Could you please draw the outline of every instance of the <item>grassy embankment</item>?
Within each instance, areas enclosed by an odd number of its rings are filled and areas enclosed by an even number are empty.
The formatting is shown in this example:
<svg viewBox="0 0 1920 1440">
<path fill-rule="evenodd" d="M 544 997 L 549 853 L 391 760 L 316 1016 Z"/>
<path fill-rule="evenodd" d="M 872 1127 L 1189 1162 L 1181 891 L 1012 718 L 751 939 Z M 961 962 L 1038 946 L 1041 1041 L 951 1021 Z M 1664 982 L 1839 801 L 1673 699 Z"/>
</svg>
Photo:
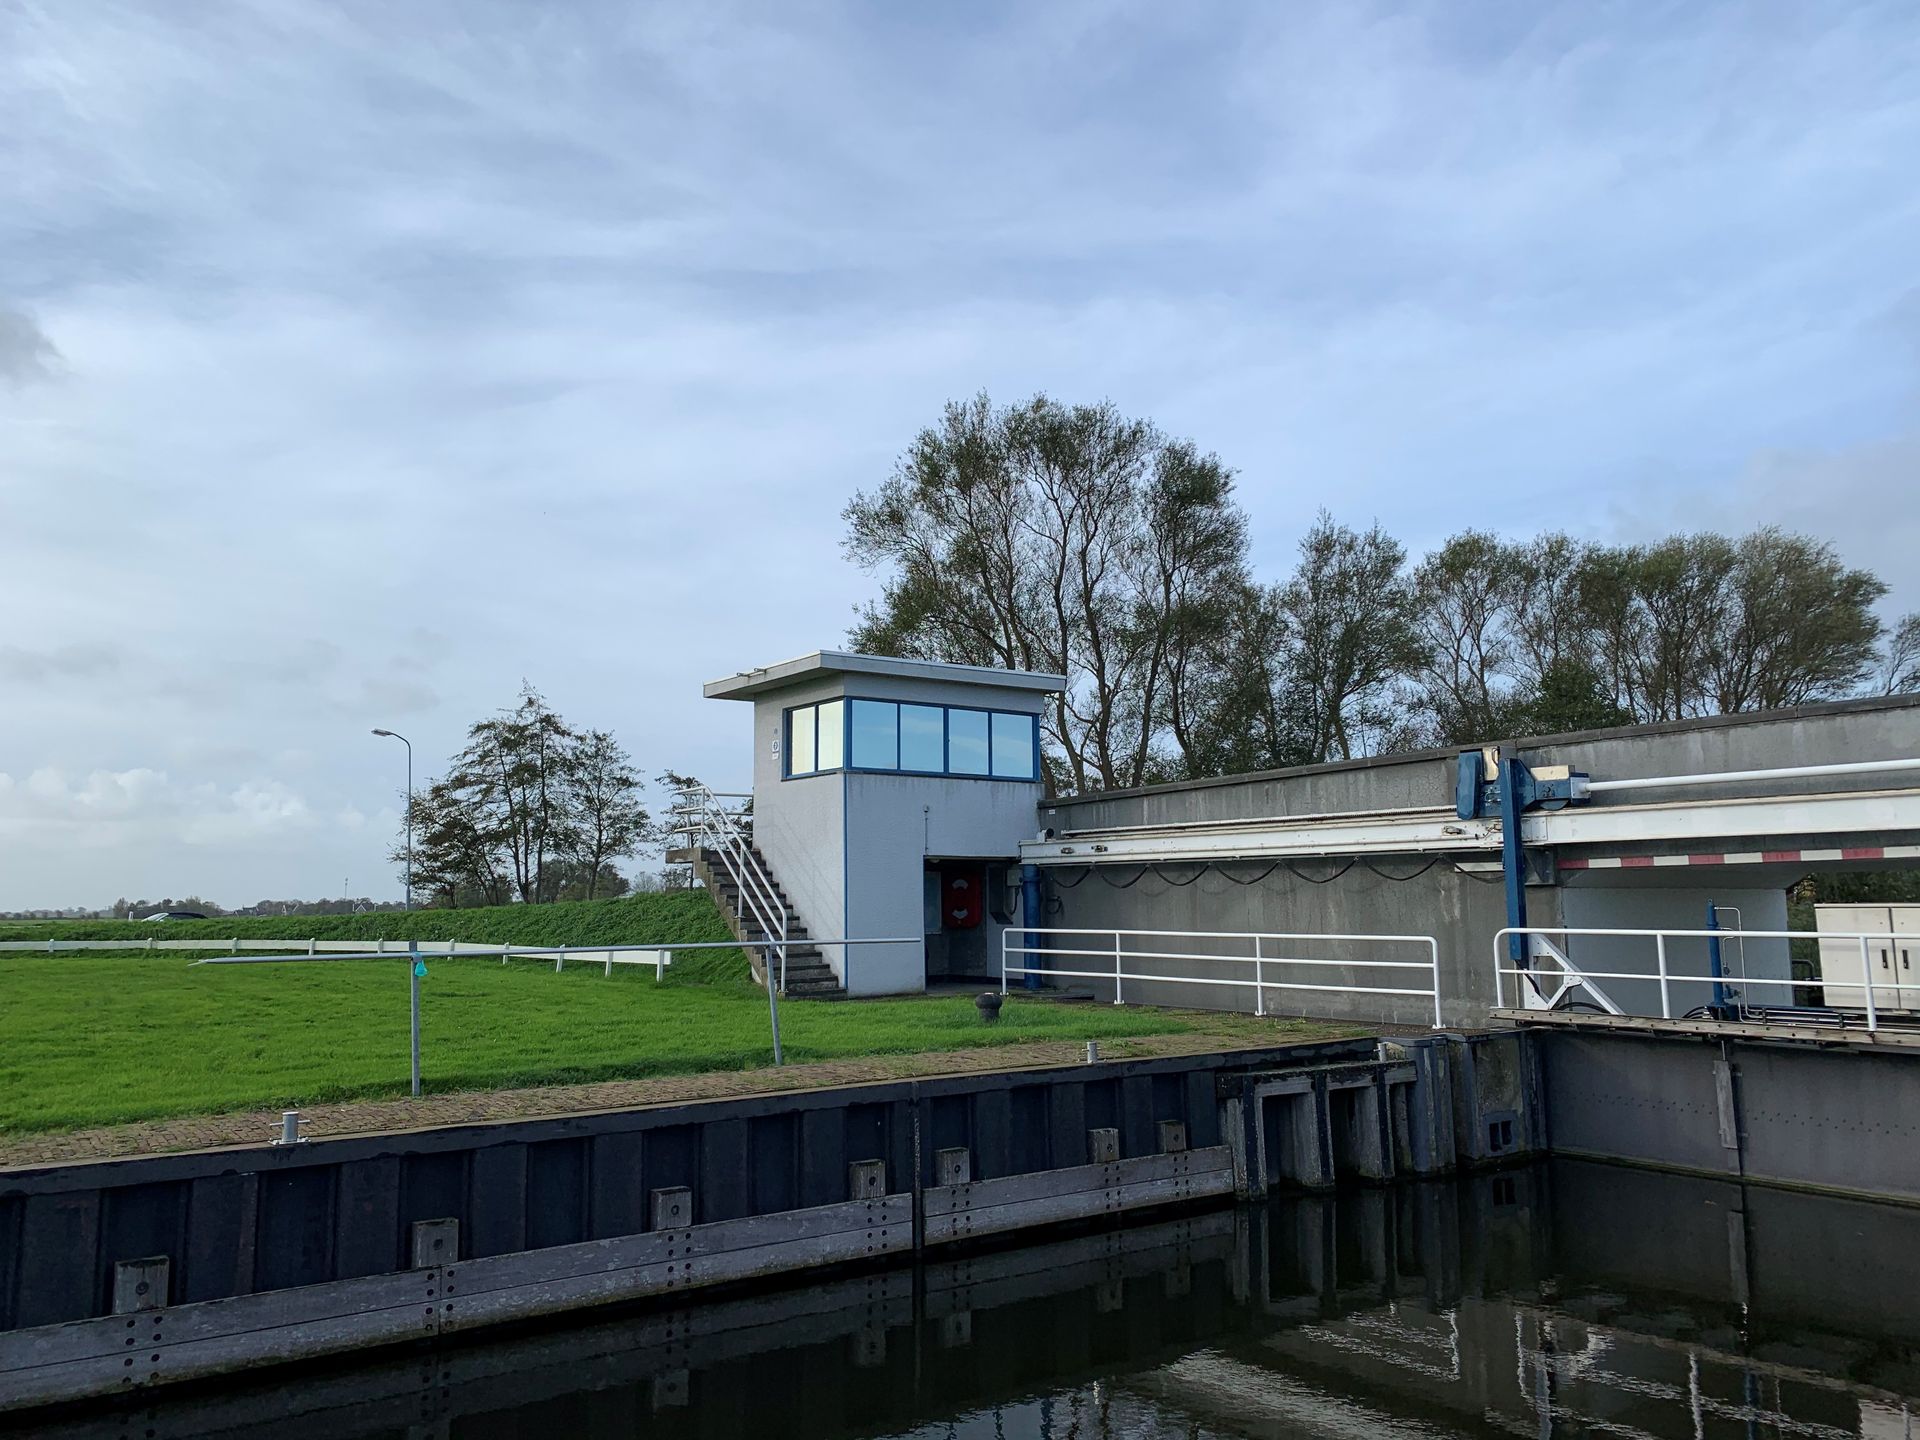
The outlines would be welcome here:
<svg viewBox="0 0 1920 1440">
<path fill-rule="evenodd" d="M 404 960 L 195 967 L 186 951 L 0 953 L 0 1134 L 71 1129 L 119 1122 L 405 1094 L 408 1068 L 408 987 Z M 766 1003 L 738 950 L 677 956 L 667 984 L 656 984 L 651 971 L 580 968 L 557 974 L 542 963 L 430 956 L 423 986 L 423 1074 L 431 1092 L 501 1088 L 756 1067 L 771 1062 Z M 124 938 L 147 933 L 217 942 L 234 938 L 447 938 L 531 944 L 616 944 L 726 939 L 724 926 L 703 891 L 551 906 L 132 925 L 125 922 L 23 922 L 0 925 L 0 939 Z M 1185 1031 L 1192 1022 L 1165 1012 L 1012 999 L 1000 1024 L 983 1026 L 967 997 L 846 1003 L 794 1002 L 782 1007 L 783 1044 L 789 1063 L 1042 1040 L 1075 1040 Z"/>
</svg>

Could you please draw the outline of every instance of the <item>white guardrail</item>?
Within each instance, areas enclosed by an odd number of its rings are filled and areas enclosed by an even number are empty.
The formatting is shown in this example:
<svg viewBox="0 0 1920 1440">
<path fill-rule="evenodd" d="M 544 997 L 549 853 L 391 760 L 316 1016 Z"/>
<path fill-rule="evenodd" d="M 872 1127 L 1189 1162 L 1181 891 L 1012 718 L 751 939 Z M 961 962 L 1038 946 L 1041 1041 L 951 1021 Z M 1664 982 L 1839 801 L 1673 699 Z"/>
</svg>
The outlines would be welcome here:
<svg viewBox="0 0 1920 1440">
<path fill-rule="evenodd" d="M 1506 979 L 1513 976 L 1520 1009 L 1550 1009 L 1574 989 L 1586 989 L 1600 1009 L 1615 1014 L 1625 1013 L 1596 981 L 1657 982 L 1662 1019 L 1673 1019 L 1673 986 L 1723 986 L 1730 992 L 1764 987 L 1787 991 L 1786 1005 L 1791 1006 L 1793 989 L 1815 984 L 1863 993 L 1866 1029 L 1878 1030 L 1881 1009 L 1920 1010 L 1920 981 L 1873 980 L 1869 957 L 1873 941 L 1912 942 L 1913 937 L 1887 932 L 1613 928 L 1597 927 L 1509 927 L 1497 932 L 1494 942 L 1495 1009 L 1505 1008 Z M 1745 940 L 1856 941 L 1861 951 L 1862 977 L 1831 982 L 1755 976 L 1745 972 L 1677 971 L 1670 966 L 1667 942 L 1675 939 L 1733 944 Z M 1569 941 L 1584 936 L 1646 939 L 1652 941 L 1654 969 L 1638 971 L 1588 969 L 1554 940 Z M 1525 967 L 1510 963 L 1509 939 L 1526 936 L 1533 964 Z M 1554 993 L 1543 993 L 1543 981 Z M 1699 1007 L 1687 1006 L 1682 1016 Z"/>
<path fill-rule="evenodd" d="M 225 951 L 236 957 L 252 951 L 284 957 L 296 951 L 313 958 L 370 958 L 418 953 L 422 955 L 499 957 L 503 963 L 514 958 L 554 959 L 556 971 L 569 959 L 604 964 L 609 975 L 613 964 L 651 965 L 662 972 L 671 962 L 672 949 L 697 948 L 689 945 L 663 947 L 595 946 L 536 946 L 448 940 L 366 939 L 333 940 L 243 939 L 160 939 L 152 936 L 141 939 L 95 940 L 0 941 L 0 952 L 54 953 L 80 951 Z M 730 941 L 716 944 L 711 948 L 740 948 Z"/>
<path fill-rule="evenodd" d="M 1110 981 L 1115 986 L 1114 1004 L 1123 1004 L 1125 983 L 1215 986 L 1254 990 L 1255 1014 L 1265 1015 L 1268 991 L 1306 992 L 1368 996 L 1412 996 L 1430 1000 L 1436 1028 L 1442 1025 L 1437 939 L 1422 935 L 1250 932 L 1205 932 L 1012 926 L 1002 932 L 1002 992 L 1007 993 L 1011 975 Z M 1291 953 L 1304 944 L 1415 946 L 1426 953 L 1422 959 L 1332 958 Z M 1282 967 L 1280 975 L 1298 975 L 1301 970 L 1418 972 L 1424 983 L 1416 987 L 1351 982 L 1338 978 L 1267 979 L 1268 967 Z M 1162 962 L 1252 967 L 1252 976 L 1173 973 Z M 1247 954 L 1192 949 L 1194 943 L 1230 944 L 1247 949 Z M 1060 961 L 1099 958 L 1100 968 L 1067 969 Z M 1151 948 L 1151 941 L 1168 941 L 1188 948 Z M 1038 958 L 1038 963 L 1014 963 L 1013 955 Z M 1039 944 L 1021 940 L 1039 936 Z"/>
</svg>

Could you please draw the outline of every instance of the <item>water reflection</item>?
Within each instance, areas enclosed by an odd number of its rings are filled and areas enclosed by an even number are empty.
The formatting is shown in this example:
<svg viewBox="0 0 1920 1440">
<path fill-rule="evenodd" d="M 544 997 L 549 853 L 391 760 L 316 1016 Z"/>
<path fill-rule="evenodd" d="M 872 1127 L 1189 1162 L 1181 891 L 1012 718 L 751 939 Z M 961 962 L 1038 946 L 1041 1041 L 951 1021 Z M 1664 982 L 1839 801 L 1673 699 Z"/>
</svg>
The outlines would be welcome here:
<svg viewBox="0 0 1920 1440">
<path fill-rule="evenodd" d="M 1911 1440 L 1920 1381 L 1920 1211 L 1569 1162 L 1471 1179 L 1297 1199 L 672 1311 L 662 1311 L 167 1400 L 139 1411 L 76 1417 L 35 1431 L 56 1436 L 407 1437 L 699 1437 L 1129 1440 L 1319 1436 L 1855 1437 Z"/>
</svg>

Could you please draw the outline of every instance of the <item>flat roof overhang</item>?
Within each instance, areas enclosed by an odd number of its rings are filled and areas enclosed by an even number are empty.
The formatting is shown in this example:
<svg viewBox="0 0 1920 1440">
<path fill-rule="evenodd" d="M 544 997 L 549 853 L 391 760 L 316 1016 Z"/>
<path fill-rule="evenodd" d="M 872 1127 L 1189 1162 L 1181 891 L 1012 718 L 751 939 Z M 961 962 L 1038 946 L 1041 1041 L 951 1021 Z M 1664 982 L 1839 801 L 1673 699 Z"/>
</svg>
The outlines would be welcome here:
<svg viewBox="0 0 1920 1440">
<path fill-rule="evenodd" d="M 952 684 L 969 684 L 992 688 L 1052 693 L 1065 689 L 1065 677 L 1061 675 L 823 650 L 705 683 L 702 690 L 705 697 L 748 701 L 762 694 L 829 675 L 869 675 Z"/>
</svg>

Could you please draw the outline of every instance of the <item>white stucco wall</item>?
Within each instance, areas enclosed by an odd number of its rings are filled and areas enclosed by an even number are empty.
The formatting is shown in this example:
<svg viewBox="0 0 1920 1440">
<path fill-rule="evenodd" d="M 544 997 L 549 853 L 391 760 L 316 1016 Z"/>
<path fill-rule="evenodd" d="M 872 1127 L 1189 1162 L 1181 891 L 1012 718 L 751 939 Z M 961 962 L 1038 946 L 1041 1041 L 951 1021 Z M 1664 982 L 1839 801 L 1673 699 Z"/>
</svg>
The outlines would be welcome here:
<svg viewBox="0 0 1920 1440">
<path fill-rule="evenodd" d="M 754 705 L 754 831 L 756 842 L 800 920 L 814 937 L 843 936 L 846 910 L 846 873 L 842 840 L 845 810 L 844 775 L 833 773 L 783 780 L 780 747 L 783 708 L 832 697 L 840 692 L 834 682 L 817 682 L 796 687 Z M 842 962 L 839 947 L 823 951 L 838 973 Z"/>
<path fill-rule="evenodd" d="M 754 805 L 756 837 L 770 865 L 812 935 L 832 937 L 902 937 L 902 944 L 822 948 L 852 994 L 914 993 L 924 989 L 923 876 L 927 857 L 1016 862 L 1019 841 L 1035 832 L 1041 782 L 850 771 L 783 779 L 783 716 L 791 707 L 839 697 L 880 699 L 1040 714 L 1048 697 L 1031 690 L 860 674 L 833 674 L 769 692 L 754 699 Z M 998 928 L 989 916 L 981 927 L 998 976 Z"/>
</svg>

